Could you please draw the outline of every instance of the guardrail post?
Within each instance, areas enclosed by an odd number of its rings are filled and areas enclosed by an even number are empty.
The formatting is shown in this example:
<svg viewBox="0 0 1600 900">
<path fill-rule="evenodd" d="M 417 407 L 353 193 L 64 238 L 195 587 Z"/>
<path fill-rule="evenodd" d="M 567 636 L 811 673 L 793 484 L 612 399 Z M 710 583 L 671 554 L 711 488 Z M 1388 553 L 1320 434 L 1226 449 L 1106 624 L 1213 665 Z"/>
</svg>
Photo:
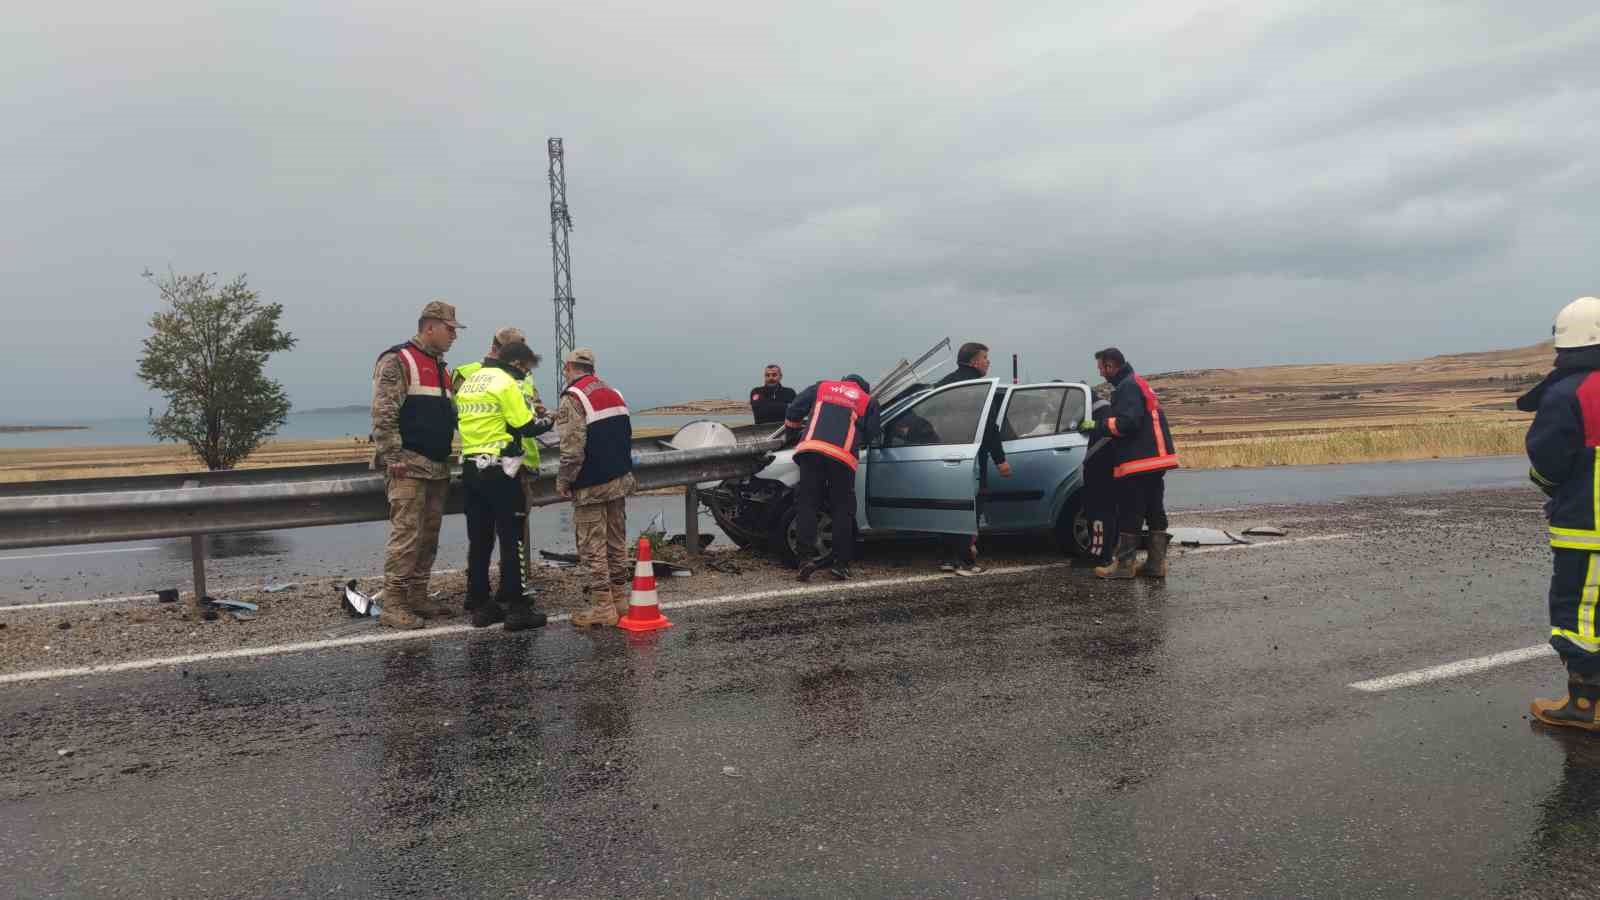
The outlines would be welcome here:
<svg viewBox="0 0 1600 900">
<path fill-rule="evenodd" d="M 206 557 L 205 536 L 200 534 L 190 535 L 193 578 L 194 586 L 194 608 L 203 610 L 205 605 L 205 599 L 207 595 L 205 565 Z M 199 482 L 195 480 L 184 481 L 184 488 L 193 488 L 199 486 Z"/>
<path fill-rule="evenodd" d="M 206 594 L 206 580 L 205 565 L 206 557 L 205 536 L 196 534 L 190 536 L 195 598 L 195 604 L 197 608 L 203 607 Z"/>
<path fill-rule="evenodd" d="M 685 493 L 685 548 L 688 555 L 692 557 L 699 555 L 700 551 L 698 520 L 698 509 L 699 505 L 697 484 L 691 483 L 686 486 Z"/>
</svg>

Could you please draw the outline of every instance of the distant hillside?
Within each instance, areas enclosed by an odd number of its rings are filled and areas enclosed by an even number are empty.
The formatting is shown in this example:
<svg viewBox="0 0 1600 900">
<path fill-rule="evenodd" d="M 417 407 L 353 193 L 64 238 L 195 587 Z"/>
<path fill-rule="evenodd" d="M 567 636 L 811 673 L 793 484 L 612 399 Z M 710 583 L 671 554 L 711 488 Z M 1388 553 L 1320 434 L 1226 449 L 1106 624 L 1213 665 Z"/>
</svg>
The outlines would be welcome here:
<svg viewBox="0 0 1600 900">
<path fill-rule="evenodd" d="M 1514 400 L 1547 373 L 1555 357 L 1552 344 L 1546 342 L 1516 349 L 1443 355 L 1395 363 L 1334 363 L 1174 371 L 1147 376 L 1177 425 L 1209 433 L 1220 427 L 1264 429 L 1311 421 L 1471 418 L 1510 419 L 1526 417 L 1514 409 Z"/>
<path fill-rule="evenodd" d="M 1294 385 L 1391 385 L 1398 381 L 1440 383 L 1471 383 L 1493 378 L 1542 375 L 1549 370 L 1554 356 L 1552 342 L 1542 343 L 1516 349 L 1434 356 L 1419 360 L 1388 363 L 1331 363 L 1175 371 L 1146 376 L 1152 383 L 1202 380 L 1209 385 L 1283 387 Z"/>
<path fill-rule="evenodd" d="M 749 414 L 750 408 L 748 402 L 740 400 L 718 399 L 704 399 L 684 402 L 660 406 L 640 411 L 638 415 L 704 415 Z"/>
<path fill-rule="evenodd" d="M 320 408 L 305 410 L 295 410 L 296 414 L 345 414 L 370 412 L 370 404 L 352 404 L 344 406 Z"/>
</svg>

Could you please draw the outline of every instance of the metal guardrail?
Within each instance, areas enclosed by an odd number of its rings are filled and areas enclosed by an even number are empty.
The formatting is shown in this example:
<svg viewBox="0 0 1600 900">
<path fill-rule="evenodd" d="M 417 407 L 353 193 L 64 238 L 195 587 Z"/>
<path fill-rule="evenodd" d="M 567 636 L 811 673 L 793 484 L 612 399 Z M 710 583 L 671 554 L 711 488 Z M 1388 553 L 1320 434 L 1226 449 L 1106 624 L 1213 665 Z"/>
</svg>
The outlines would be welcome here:
<svg viewBox="0 0 1600 900">
<path fill-rule="evenodd" d="M 86 491 L 0 496 L 0 550 L 167 538 L 197 535 L 296 528 L 387 520 L 388 511 L 382 474 L 337 467 L 331 476 L 307 467 L 297 470 L 295 480 L 140 490 Z M 780 442 L 764 441 L 727 447 L 639 454 L 634 470 L 641 489 L 653 489 L 740 477 L 757 471 L 764 456 L 781 446 Z M 555 491 L 553 462 L 544 464 L 532 492 L 534 506 L 565 502 Z M 447 514 L 462 511 L 462 488 L 458 477 L 453 481 Z"/>
<path fill-rule="evenodd" d="M 205 595 L 204 535 L 299 528 L 387 520 L 388 508 L 383 475 L 346 465 L 280 470 L 277 481 L 260 481 L 255 474 L 240 483 L 204 484 L 191 476 L 186 487 L 172 487 L 170 475 L 158 478 L 159 486 L 141 488 L 120 480 L 117 490 L 96 490 L 98 479 L 77 485 L 72 482 L 36 483 L 17 493 L 0 492 L 0 550 L 184 537 L 191 537 L 197 598 Z M 768 453 L 781 448 L 780 440 L 765 440 L 726 447 L 637 453 L 634 472 L 641 491 L 688 485 L 686 503 L 689 514 L 689 546 L 697 548 L 697 484 L 750 475 L 761 468 Z M 555 492 L 555 461 L 545 462 L 531 492 L 533 506 L 567 502 Z M 464 492 L 458 474 L 453 478 L 445 514 L 460 513 Z"/>
</svg>

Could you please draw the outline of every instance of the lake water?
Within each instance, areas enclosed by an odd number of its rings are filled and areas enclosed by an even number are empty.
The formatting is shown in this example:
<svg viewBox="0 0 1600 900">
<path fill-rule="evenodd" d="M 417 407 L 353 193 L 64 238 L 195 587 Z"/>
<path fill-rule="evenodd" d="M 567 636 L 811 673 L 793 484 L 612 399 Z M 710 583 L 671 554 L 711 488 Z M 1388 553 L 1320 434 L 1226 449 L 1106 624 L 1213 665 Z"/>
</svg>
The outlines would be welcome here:
<svg viewBox="0 0 1600 900">
<path fill-rule="evenodd" d="M 154 443 L 145 420 L 141 417 L 72 423 L 90 426 L 87 430 L 0 433 L 0 448 L 44 448 L 144 444 Z M 286 440 L 309 440 L 366 437 L 370 430 L 370 415 L 364 412 L 292 413 L 275 438 Z M 666 416 L 636 415 L 632 417 L 634 428 L 674 428 L 702 418 L 711 418 L 732 425 L 749 424 L 750 416 Z M 49 424 L 36 422 L 18 424 Z"/>
</svg>

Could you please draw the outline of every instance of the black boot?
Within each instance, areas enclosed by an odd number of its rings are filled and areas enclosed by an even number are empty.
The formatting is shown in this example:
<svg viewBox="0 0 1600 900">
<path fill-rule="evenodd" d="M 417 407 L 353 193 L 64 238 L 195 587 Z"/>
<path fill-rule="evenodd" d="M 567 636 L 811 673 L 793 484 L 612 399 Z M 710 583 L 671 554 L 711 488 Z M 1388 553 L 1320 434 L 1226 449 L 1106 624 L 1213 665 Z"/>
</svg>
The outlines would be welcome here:
<svg viewBox="0 0 1600 900">
<path fill-rule="evenodd" d="M 1539 721 L 1552 726 L 1571 727 L 1593 732 L 1600 732 L 1600 722 L 1596 718 L 1597 709 L 1600 709 L 1600 674 L 1586 674 L 1569 672 L 1566 696 L 1560 700 L 1535 699 L 1531 705 L 1532 715 Z"/>
<path fill-rule="evenodd" d="M 505 623 L 504 630 L 508 632 L 515 632 L 545 626 L 548 616 L 543 612 L 532 608 L 525 598 L 519 598 L 520 602 L 516 601 L 508 602 L 504 619 Z"/>
<path fill-rule="evenodd" d="M 505 616 L 499 603 L 487 598 L 474 601 L 468 600 L 466 607 L 471 617 L 471 624 L 476 628 L 484 628 L 504 620 Z"/>
<path fill-rule="evenodd" d="M 804 562 L 800 565 L 797 580 L 803 582 L 807 582 L 817 570 L 832 565 L 834 559 L 831 553 Z"/>
</svg>

